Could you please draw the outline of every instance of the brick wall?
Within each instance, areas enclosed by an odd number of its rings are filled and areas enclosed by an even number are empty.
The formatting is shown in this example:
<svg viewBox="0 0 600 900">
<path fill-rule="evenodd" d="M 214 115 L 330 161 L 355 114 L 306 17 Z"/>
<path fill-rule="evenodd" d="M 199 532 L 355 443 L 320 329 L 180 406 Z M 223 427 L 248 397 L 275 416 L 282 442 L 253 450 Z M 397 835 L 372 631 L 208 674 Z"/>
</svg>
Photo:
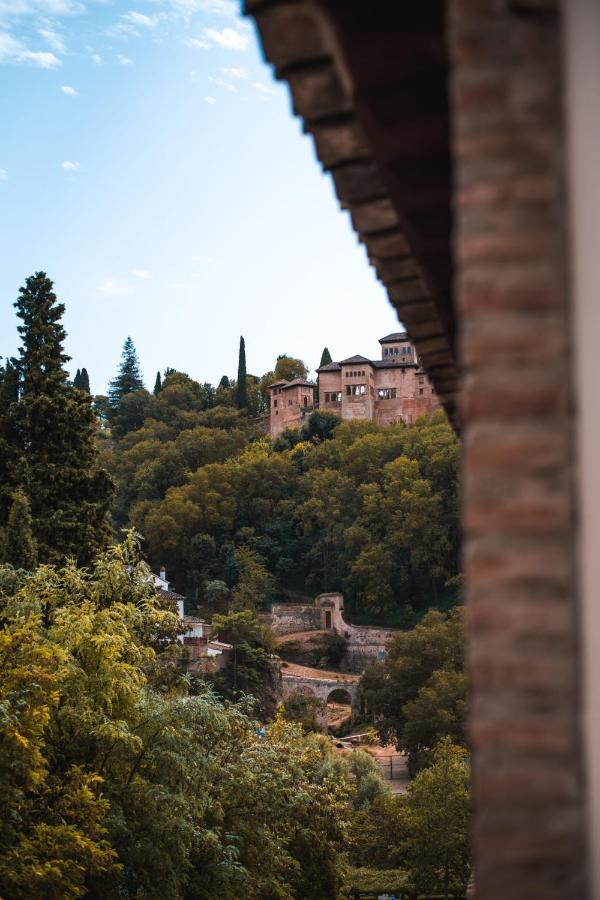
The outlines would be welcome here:
<svg viewBox="0 0 600 900">
<path fill-rule="evenodd" d="M 450 0 L 448 30 L 453 72 L 452 86 L 458 312 L 461 323 L 460 352 L 463 372 L 461 410 L 464 442 L 464 523 L 471 687 L 470 730 L 473 751 L 477 896 L 483 900 L 570 900 L 584 896 L 583 797 L 581 762 L 576 580 L 574 571 L 573 424 L 569 321 L 565 291 L 565 236 L 562 193 L 564 149 L 561 110 L 559 7 L 550 2 L 499 2 L 495 0 Z"/>
</svg>

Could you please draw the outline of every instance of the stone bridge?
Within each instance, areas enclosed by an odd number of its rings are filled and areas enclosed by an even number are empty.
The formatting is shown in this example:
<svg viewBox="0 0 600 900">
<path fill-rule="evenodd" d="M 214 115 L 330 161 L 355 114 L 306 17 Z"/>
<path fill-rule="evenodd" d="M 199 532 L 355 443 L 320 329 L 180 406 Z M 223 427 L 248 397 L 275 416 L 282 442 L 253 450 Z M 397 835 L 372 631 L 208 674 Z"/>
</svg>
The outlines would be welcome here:
<svg viewBox="0 0 600 900">
<path fill-rule="evenodd" d="M 284 699 L 291 694 L 296 693 L 314 697 L 326 704 L 333 693 L 340 690 L 346 692 L 352 716 L 356 716 L 359 712 L 360 705 L 359 676 L 343 673 L 330 672 L 290 663 L 283 663 L 281 669 L 282 696 Z"/>
</svg>

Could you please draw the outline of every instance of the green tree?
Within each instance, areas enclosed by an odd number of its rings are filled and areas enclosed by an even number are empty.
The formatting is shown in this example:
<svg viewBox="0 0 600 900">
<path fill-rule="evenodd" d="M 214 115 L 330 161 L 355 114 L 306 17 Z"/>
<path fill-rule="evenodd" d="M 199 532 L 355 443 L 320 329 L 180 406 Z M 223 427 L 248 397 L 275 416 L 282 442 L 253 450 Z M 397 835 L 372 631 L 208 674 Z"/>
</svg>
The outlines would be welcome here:
<svg viewBox="0 0 600 900">
<path fill-rule="evenodd" d="M 160 371 L 157 371 L 155 382 L 153 390 L 153 394 L 156 398 L 160 392 L 162 387 L 161 376 Z"/>
<path fill-rule="evenodd" d="M 226 669 L 221 673 L 224 677 L 217 677 L 217 686 L 227 696 L 237 699 L 246 693 L 255 697 L 263 715 L 271 715 L 275 708 L 277 698 L 276 679 L 276 667 L 272 657 L 274 646 L 274 637 L 270 629 L 260 623 L 255 613 L 248 610 L 213 616 L 211 634 L 232 645 L 232 651 Z"/>
<path fill-rule="evenodd" d="M 419 755 L 431 748 L 439 735 L 451 733 L 457 740 L 464 740 L 464 634 L 462 609 L 458 608 L 447 614 L 430 610 L 418 625 L 410 631 L 400 632 L 390 643 L 384 663 L 373 663 L 364 672 L 361 682 L 367 708 L 376 719 L 378 731 L 385 742 L 395 741 L 397 747 L 411 754 L 410 763 L 413 770 L 422 760 Z"/>
<path fill-rule="evenodd" d="M 470 818 L 470 802 L 468 757 L 465 749 L 454 744 L 448 736 L 440 740 L 433 752 L 433 764 L 419 773 L 409 785 L 403 800 L 401 817 L 403 829 L 402 848 L 408 877 L 416 891 L 428 894 L 441 891 L 445 900 L 456 895 L 464 896 L 471 872 L 469 828 Z"/>
<path fill-rule="evenodd" d="M 81 372 L 79 368 L 78 368 L 75 375 L 73 382 L 73 387 L 79 389 L 81 388 Z"/>
<path fill-rule="evenodd" d="M 431 762 L 433 748 L 442 737 L 449 736 L 457 745 L 466 746 L 466 673 L 438 668 L 420 689 L 414 700 L 407 703 L 403 706 L 404 725 L 401 737 L 401 744 L 410 756 L 412 770 L 421 768 Z"/>
<path fill-rule="evenodd" d="M 117 376 L 109 383 L 108 396 L 113 408 L 117 408 L 124 396 L 131 393 L 144 390 L 144 385 L 137 353 L 131 337 L 127 336 L 123 347 L 122 356 Z"/>
<path fill-rule="evenodd" d="M 317 442 L 330 439 L 334 434 L 335 430 L 340 423 L 340 418 L 330 411 L 323 410 L 315 410 L 309 417 L 302 429 L 302 438 L 306 440 Z"/>
<path fill-rule="evenodd" d="M 65 306 L 57 302 L 52 283 L 42 271 L 27 279 L 14 306 L 22 323 L 18 328 L 22 340 L 18 364 L 20 387 L 19 401 L 10 405 L 6 413 L 16 437 L 18 465 L 13 472 L 13 489 L 24 485 L 31 507 L 33 537 L 37 544 L 39 559 L 43 561 L 61 561 L 70 556 L 87 563 L 106 544 L 109 534 L 107 512 L 113 493 L 113 484 L 107 472 L 99 468 L 93 414 L 89 396 L 69 386 L 65 363 L 69 360 L 63 351 L 64 331 L 61 321 Z"/>
<path fill-rule="evenodd" d="M 332 359 L 329 349 L 326 346 L 323 350 L 320 362 L 319 367 L 322 367 L 331 363 Z"/>
<path fill-rule="evenodd" d="M 275 368 L 275 381 L 283 380 L 290 381 L 297 378 L 306 379 L 308 375 L 308 368 L 302 360 L 288 356 L 284 354 L 278 356 Z"/>
<path fill-rule="evenodd" d="M 12 492 L 14 485 L 19 483 L 19 471 L 22 467 L 17 431 L 15 408 L 19 398 L 19 390 L 18 371 L 14 361 L 8 359 L 0 370 L 0 526 L 5 525 L 12 503 Z"/>
<path fill-rule="evenodd" d="M 89 377 L 86 367 L 82 367 L 80 375 L 80 389 L 90 395 L 90 386 Z"/>
<path fill-rule="evenodd" d="M 13 492 L 13 500 L 6 527 L 5 554 L 6 562 L 18 569 L 33 570 L 37 562 L 37 547 L 32 531 L 32 520 L 29 500 L 23 490 L 18 489 Z"/>
<path fill-rule="evenodd" d="M 243 336 L 240 339 L 237 382 L 236 393 L 236 405 L 238 409 L 246 409 L 248 404 L 247 395 L 247 378 L 246 363 L 245 342 Z"/>
</svg>

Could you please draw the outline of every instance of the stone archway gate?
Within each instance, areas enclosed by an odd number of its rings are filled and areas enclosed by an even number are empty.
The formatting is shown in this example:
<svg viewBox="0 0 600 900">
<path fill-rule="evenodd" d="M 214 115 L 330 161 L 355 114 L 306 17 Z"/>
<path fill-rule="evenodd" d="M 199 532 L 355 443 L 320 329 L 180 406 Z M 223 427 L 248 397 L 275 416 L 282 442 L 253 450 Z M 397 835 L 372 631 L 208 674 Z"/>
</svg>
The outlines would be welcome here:
<svg viewBox="0 0 600 900">
<path fill-rule="evenodd" d="M 326 703 L 332 692 L 341 689 L 347 691 L 350 698 L 352 716 L 358 715 L 360 702 L 359 676 L 343 673 L 328 672 L 294 664 L 282 665 L 281 672 L 281 691 L 283 699 L 291 694 L 298 693 L 314 697 Z"/>
</svg>

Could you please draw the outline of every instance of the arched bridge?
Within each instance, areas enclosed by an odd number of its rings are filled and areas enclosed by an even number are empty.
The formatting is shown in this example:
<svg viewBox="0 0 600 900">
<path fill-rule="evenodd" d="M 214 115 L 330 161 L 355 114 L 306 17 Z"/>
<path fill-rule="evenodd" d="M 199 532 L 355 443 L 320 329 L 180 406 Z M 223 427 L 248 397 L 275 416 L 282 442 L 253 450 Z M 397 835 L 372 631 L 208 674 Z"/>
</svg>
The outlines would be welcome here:
<svg viewBox="0 0 600 900">
<path fill-rule="evenodd" d="M 281 673 L 282 695 L 284 699 L 291 694 L 298 693 L 314 697 L 327 703 L 333 693 L 342 690 L 348 695 L 352 716 L 359 713 L 359 676 L 350 674 L 324 671 L 291 663 L 283 663 L 281 667 Z"/>
</svg>

